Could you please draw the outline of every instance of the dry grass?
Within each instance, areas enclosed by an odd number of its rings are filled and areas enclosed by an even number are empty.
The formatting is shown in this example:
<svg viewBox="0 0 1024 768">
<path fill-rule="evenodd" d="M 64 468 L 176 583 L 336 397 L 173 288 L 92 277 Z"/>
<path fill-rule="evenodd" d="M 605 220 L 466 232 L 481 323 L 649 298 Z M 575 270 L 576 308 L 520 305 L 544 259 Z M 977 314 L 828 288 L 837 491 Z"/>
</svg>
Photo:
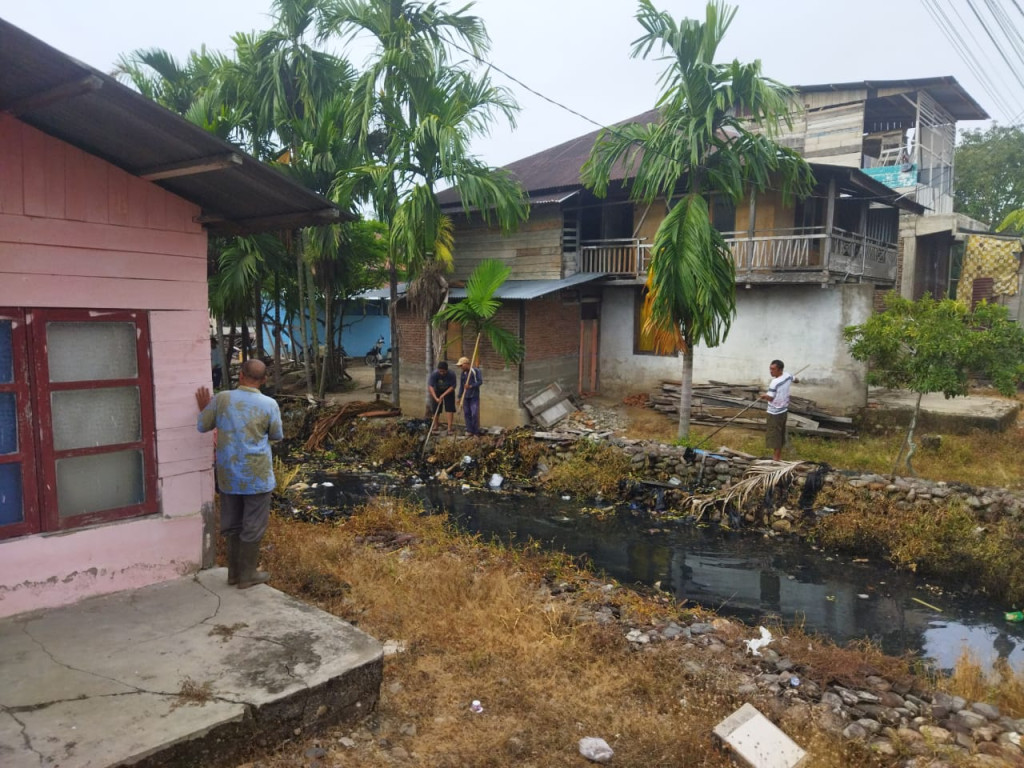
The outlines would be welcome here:
<svg viewBox="0 0 1024 768">
<path fill-rule="evenodd" d="M 552 468 L 541 480 L 543 486 L 552 492 L 567 493 L 586 498 L 600 496 L 611 497 L 618 493 L 620 482 L 629 477 L 631 468 L 630 457 L 618 449 L 595 441 L 581 440 L 575 444 L 572 455 Z"/>
<path fill-rule="evenodd" d="M 443 517 L 429 517 L 404 502 L 382 499 L 345 521 L 328 527 L 275 519 L 271 527 L 268 560 L 276 586 L 357 624 L 376 638 L 402 640 L 408 650 L 387 660 L 379 712 L 359 728 L 341 728 L 319 743 L 331 750 L 328 760 L 354 768 L 393 765 L 392 747 L 402 746 L 418 765 L 466 768 L 509 765 L 538 768 L 582 765 L 576 746 L 582 736 L 602 736 L 614 749 L 616 766 L 731 766 L 730 760 L 715 744 L 711 732 L 715 724 L 748 699 L 736 695 L 737 675 L 730 663 L 694 645 L 664 642 L 637 653 L 624 641 L 624 627 L 585 620 L 592 609 L 608 605 L 627 622 L 680 618 L 678 606 L 621 589 L 609 592 L 562 557 L 551 557 L 534 548 L 512 550 L 452 532 Z M 824 734 L 806 709 L 788 716 L 786 729 L 811 751 L 815 766 L 872 765 L 856 749 Z M 275 768 L 303 764 L 302 753 L 313 741 L 296 742 L 260 762 Z M 309 574 L 316 572 L 351 587 L 336 594 L 310 589 Z M 337 745 L 337 736 L 354 733 L 362 746 L 348 751 Z M 700 675 L 684 675 L 680 664 L 690 658 L 702 666 Z M 558 597 L 543 587 L 546 579 L 570 584 Z M 484 714 L 472 714 L 468 704 L 476 698 L 483 703 Z M 767 713 L 773 713 L 772 700 L 752 700 Z"/>
<path fill-rule="evenodd" d="M 965 649 L 961 655 L 952 674 L 938 680 L 938 686 L 951 694 L 961 696 L 968 701 L 986 701 L 999 707 L 1001 713 L 1016 718 L 1024 716 L 1024 675 L 1014 672 L 1005 660 L 1000 659 L 992 672 L 986 673 L 980 663 Z"/>
<path fill-rule="evenodd" d="M 175 700 L 171 704 L 171 710 L 184 706 L 203 706 L 209 701 L 213 699 L 212 685 L 211 681 L 204 681 L 201 684 L 186 676 L 182 681 Z"/>
<path fill-rule="evenodd" d="M 1024 533 L 1015 521 L 1003 520 L 981 525 L 974 514 L 960 504 L 952 503 L 939 507 L 919 507 L 903 508 L 890 501 L 863 498 L 854 488 L 827 488 L 819 498 L 822 503 L 839 507 L 841 511 L 823 518 L 813 533 L 823 545 L 862 554 L 875 554 L 888 558 L 895 566 L 926 576 L 937 576 L 949 581 L 968 584 L 984 591 L 993 599 L 1014 602 L 1024 600 L 1024 562 L 1020 557 Z"/>
<path fill-rule="evenodd" d="M 1002 433 L 977 430 L 967 435 L 942 435 L 940 448 L 932 450 L 919 447 L 912 460 L 917 477 L 937 481 L 960 482 L 968 485 L 1022 489 L 1024 484 L 1019 458 L 1024 452 L 1024 421 Z M 889 475 L 906 432 L 898 430 L 888 434 L 863 434 L 854 439 L 832 439 L 792 434 L 783 455 L 783 459 L 821 462 L 848 470 Z M 723 445 L 756 456 L 766 456 L 763 431 L 728 426 L 705 440 L 717 428 L 694 424 L 689 443 L 713 449 Z M 630 422 L 626 435 L 638 439 L 649 439 L 671 442 L 675 440 L 676 417 L 647 408 L 622 406 Z M 992 396 L 992 392 L 980 391 L 976 394 Z"/>
<path fill-rule="evenodd" d="M 295 481 L 296 477 L 302 472 L 303 468 L 300 463 L 292 467 L 288 467 L 279 456 L 275 456 L 273 460 L 273 467 L 276 484 L 276 492 L 280 494 L 285 492 Z"/>
</svg>

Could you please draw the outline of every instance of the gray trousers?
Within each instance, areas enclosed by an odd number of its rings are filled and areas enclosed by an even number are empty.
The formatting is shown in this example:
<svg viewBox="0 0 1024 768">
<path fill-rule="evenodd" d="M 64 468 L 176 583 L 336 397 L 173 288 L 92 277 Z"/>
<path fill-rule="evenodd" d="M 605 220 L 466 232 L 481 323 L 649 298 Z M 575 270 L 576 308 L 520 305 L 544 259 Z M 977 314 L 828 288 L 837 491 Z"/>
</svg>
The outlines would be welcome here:
<svg viewBox="0 0 1024 768">
<path fill-rule="evenodd" d="M 240 541 L 249 543 L 258 542 L 262 539 L 268 526 L 271 501 L 271 492 L 255 494 L 228 494 L 222 492 L 220 513 L 221 533 L 226 536 L 235 534 L 239 536 Z"/>
</svg>

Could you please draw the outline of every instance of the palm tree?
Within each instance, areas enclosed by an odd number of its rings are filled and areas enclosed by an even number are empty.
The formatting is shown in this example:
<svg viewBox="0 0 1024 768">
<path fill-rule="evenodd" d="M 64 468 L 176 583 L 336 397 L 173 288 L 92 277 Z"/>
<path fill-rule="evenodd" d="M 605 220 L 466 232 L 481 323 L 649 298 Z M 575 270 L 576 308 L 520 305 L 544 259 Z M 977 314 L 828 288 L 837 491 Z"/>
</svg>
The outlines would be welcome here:
<svg viewBox="0 0 1024 768">
<path fill-rule="evenodd" d="M 267 160 L 283 162 L 284 167 L 316 191 L 327 194 L 331 178 L 310 168 L 298 168 L 304 159 L 315 154 L 315 162 L 322 161 L 324 146 L 315 142 L 324 135 L 323 125 L 336 119 L 337 112 L 331 108 L 349 93 L 355 78 L 354 70 L 348 61 L 317 48 L 314 42 L 322 11 L 323 0 L 274 0 L 272 7 L 274 23 L 271 29 L 257 34 L 235 35 L 236 59 L 225 70 L 225 90 L 231 102 L 240 105 L 252 151 Z M 308 351 L 317 344 L 317 331 L 306 326 L 312 319 L 315 298 L 308 254 L 303 246 L 313 243 L 320 258 L 329 258 L 334 254 L 329 245 L 337 239 L 329 234 L 303 236 L 299 231 L 282 235 L 292 255 L 300 308 L 308 302 L 311 308 L 309 316 L 304 310 L 298 311 L 303 340 L 307 393 L 312 393 L 314 373 Z M 313 142 L 317 149 L 311 153 L 302 151 L 302 142 Z M 334 140 L 330 148 L 337 149 L 344 144 Z"/>
<path fill-rule="evenodd" d="M 477 366 L 479 346 L 482 337 L 486 336 L 492 347 L 507 364 L 514 364 L 523 360 L 524 348 L 519 337 L 494 322 L 494 317 L 502 303 L 494 296 L 510 274 L 511 269 L 499 260 L 488 259 L 479 263 L 470 276 L 466 285 L 466 298 L 456 303 L 447 305 L 432 318 L 435 325 L 455 323 L 464 328 L 470 328 L 476 334 L 471 360 L 471 367 Z"/>
<path fill-rule="evenodd" d="M 375 213 L 389 228 L 389 272 L 393 358 L 393 401 L 400 402 L 400 344 L 395 313 L 399 269 L 403 267 L 416 286 L 410 291 L 426 323 L 443 303 L 448 288 L 444 276 L 450 265 L 451 225 L 442 215 L 436 198 L 437 186 L 443 182 L 457 186 L 466 209 L 473 206 L 507 229 L 526 218 L 525 196 L 510 177 L 480 163 L 468 151 L 470 139 L 486 130 L 499 114 L 511 119 L 517 106 L 503 89 L 494 87 L 486 76 L 475 79 L 463 65 L 451 61 L 457 48 L 477 57 L 487 50 L 489 42 L 481 20 L 465 13 L 469 6 L 450 14 L 446 3 L 405 0 L 330 0 L 324 12 L 323 34 L 339 33 L 348 37 L 367 32 L 376 39 L 377 49 L 355 92 L 362 103 L 362 135 L 368 151 L 374 151 L 375 162 L 362 169 L 362 176 L 372 184 Z M 432 335 L 428 333 L 425 348 L 426 371 L 433 367 Z"/>
<path fill-rule="evenodd" d="M 654 239 L 645 300 L 646 332 L 653 334 L 659 351 L 682 350 L 682 385 L 678 432 L 680 439 L 689 437 L 694 345 L 701 343 L 713 348 L 726 339 L 735 310 L 735 275 L 731 250 L 712 224 L 706 195 L 719 194 L 738 202 L 747 189 L 752 195 L 772 183 L 781 185 L 784 196 L 809 194 L 814 183 L 808 166 L 796 153 L 773 142 L 779 121 L 788 119 L 791 108 L 788 88 L 762 75 L 760 62 L 715 64 L 716 53 L 736 11 L 718 0 L 707 3 L 704 22 L 684 18 L 678 23 L 647 0 L 640 0 L 637 19 L 645 31 L 634 43 L 631 56 L 647 58 L 655 50 L 669 62 L 660 80 L 664 89 L 657 103 L 660 120 L 651 124 L 630 124 L 602 131 L 581 174 L 585 184 L 601 197 L 607 193 L 613 171 L 624 169 L 632 199 L 649 204 L 661 197 L 671 206 Z"/>
</svg>

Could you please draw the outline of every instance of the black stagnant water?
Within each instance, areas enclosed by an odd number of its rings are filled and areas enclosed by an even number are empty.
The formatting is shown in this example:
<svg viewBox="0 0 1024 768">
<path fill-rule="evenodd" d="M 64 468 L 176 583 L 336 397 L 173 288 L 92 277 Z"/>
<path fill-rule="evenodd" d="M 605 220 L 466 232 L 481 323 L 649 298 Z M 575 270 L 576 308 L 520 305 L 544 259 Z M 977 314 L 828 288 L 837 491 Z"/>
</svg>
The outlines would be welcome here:
<svg viewBox="0 0 1024 768">
<path fill-rule="evenodd" d="M 620 513 L 602 518 L 580 513 L 580 504 L 571 500 L 435 485 L 403 486 L 395 477 L 348 475 L 328 478 L 332 486 L 318 485 L 312 492 L 317 506 L 342 512 L 347 504 L 381 493 L 418 497 L 429 511 L 446 512 L 463 530 L 511 543 L 539 542 L 547 548 L 589 558 L 594 567 L 624 584 L 658 585 L 678 598 L 754 624 L 779 619 L 841 642 L 867 638 L 891 655 L 911 651 L 931 660 L 938 668 L 951 669 L 966 646 L 986 669 L 999 658 L 1007 659 L 1016 670 L 1024 669 L 1024 626 L 1004 621 L 1004 607 L 935 590 L 911 574 L 898 572 L 884 564 L 824 554 L 795 539 L 678 525 L 666 526 L 648 519 Z"/>
</svg>

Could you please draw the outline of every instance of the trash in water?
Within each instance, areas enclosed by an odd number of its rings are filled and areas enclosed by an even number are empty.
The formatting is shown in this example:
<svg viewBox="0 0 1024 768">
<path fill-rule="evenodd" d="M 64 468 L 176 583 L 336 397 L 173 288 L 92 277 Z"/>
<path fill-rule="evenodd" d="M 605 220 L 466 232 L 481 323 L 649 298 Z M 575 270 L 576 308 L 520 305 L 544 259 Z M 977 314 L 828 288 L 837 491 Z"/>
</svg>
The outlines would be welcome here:
<svg viewBox="0 0 1024 768">
<path fill-rule="evenodd" d="M 759 649 L 771 643 L 773 639 L 771 632 L 766 628 L 762 626 L 759 627 L 761 638 L 749 640 L 746 643 L 748 651 L 755 656 L 761 656 Z"/>
<path fill-rule="evenodd" d="M 500 488 L 503 482 L 503 476 L 497 473 L 493 473 L 488 484 L 491 489 L 496 489 Z"/>
<path fill-rule="evenodd" d="M 1020 622 L 1024 621 L 1024 611 L 1017 610 L 1019 611 L 1006 612 L 1004 615 L 1005 620 L 1009 622 Z"/>
<path fill-rule="evenodd" d="M 669 478 L 668 484 L 674 487 L 680 486 L 683 482 L 677 477 L 674 476 Z"/>
<path fill-rule="evenodd" d="M 483 713 L 483 708 L 481 702 L 478 700 L 473 700 L 470 706 L 470 710 L 475 713 Z"/>
<path fill-rule="evenodd" d="M 561 499 L 567 501 L 571 500 L 571 496 L 567 495 L 564 495 L 560 498 L 563 498 Z"/>
<path fill-rule="evenodd" d="M 473 458 L 469 455 L 464 455 L 461 462 L 465 467 L 473 463 Z"/>
<path fill-rule="evenodd" d="M 869 599 L 870 596 L 867 594 L 861 593 L 856 596 L 860 599 Z"/>
<path fill-rule="evenodd" d="M 796 676 L 791 677 L 789 682 L 791 687 L 799 687 L 801 680 Z"/>
<path fill-rule="evenodd" d="M 325 481 L 321 483 L 322 488 L 323 487 L 334 487 L 334 483 L 333 483 L 329 481 Z"/>
<path fill-rule="evenodd" d="M 579 744 L 579 751 L 582 756 L 591 761 L 601 763 L 608 762 L 612 757 L 614 753 L 612 749 L 603 738 L 592 737 L 585 737 L 580 739 Z"/>
</svg>

